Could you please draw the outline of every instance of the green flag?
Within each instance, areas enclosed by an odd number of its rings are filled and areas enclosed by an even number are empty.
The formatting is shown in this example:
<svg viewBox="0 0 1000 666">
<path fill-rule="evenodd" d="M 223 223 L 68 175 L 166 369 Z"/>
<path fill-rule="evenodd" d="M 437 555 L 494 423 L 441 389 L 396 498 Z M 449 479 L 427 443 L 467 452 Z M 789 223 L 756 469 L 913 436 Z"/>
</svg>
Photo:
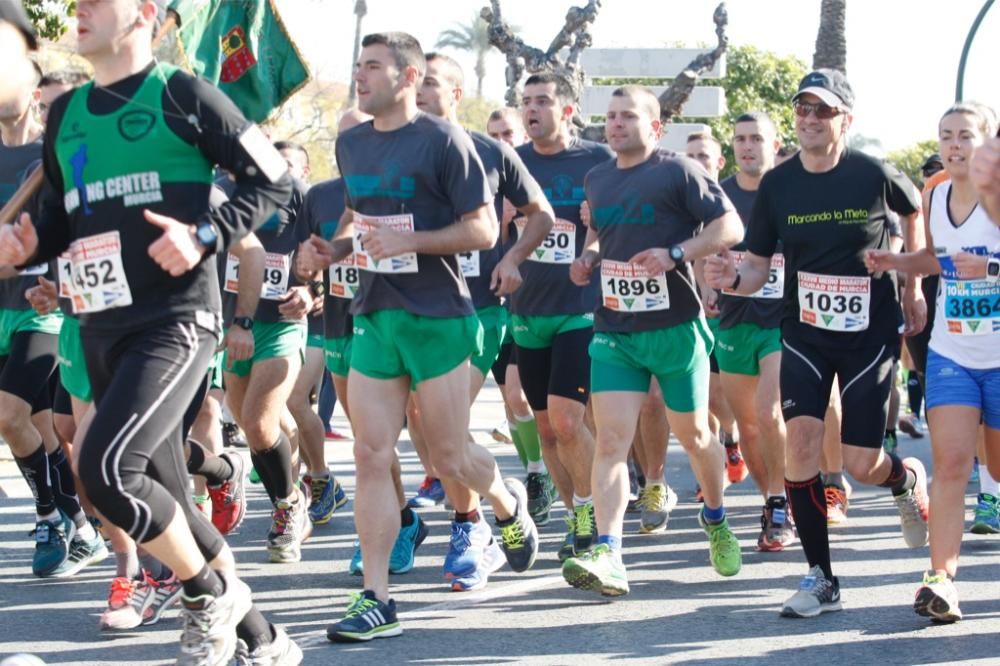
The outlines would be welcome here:
<svg viewBox="0 0 1000 666">
<path fill-rule="evenodd" d="M 310 76 L 307 66 L 288 34 L 272 0 L 172 0 L 169 7 L 180 18 L 177 39 L 183 59 L 192 71 L 214 83 L 234 101 L 248 119 L 259 123 L 309 80 Z"/>
</svg>

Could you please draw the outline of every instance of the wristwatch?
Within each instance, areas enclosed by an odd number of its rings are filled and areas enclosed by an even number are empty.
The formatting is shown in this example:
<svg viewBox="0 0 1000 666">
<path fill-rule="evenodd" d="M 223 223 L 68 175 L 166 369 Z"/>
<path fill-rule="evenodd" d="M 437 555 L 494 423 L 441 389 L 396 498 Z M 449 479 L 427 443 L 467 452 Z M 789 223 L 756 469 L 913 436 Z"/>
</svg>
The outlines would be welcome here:
<svg viewBox="0 0 1000 666">
<path fill-rule="evenodd" d="M 199 245 L 212 252 L 216 250 L 218 238 L 218 233 L 214 225 L 210 222 L 202 222 L 197 225 L 195 231 L 195 238 Z"/>
<path fill-rule="evenodd" d="M 679 245 L 674 245 L 669 248 L 669 255 L 671 259 L 675 264 L 679 264 L 684 261 L 685 253 L 684 249 Z"/>
<path fill-rule="evenodd" d="M 986 280 L 990 282 L 996 282 L 1000 281 L 1000 258 L 990 257 L 987 261 L 987 273 Z"/>
<path fill-rule="evenodd" d="M 315 298 L 321 297 L 325 295 L 325 286 L 322 280 L 315 280 L 308 283 L 309 290 L 311 294 Z"/>
<path fill-rule="evenodd" d="M 241 317 L 234 317 L 232 323 L 237 326 L 243 329 L 248 331 L 252 330 L 254 322 L 253 318 L 246 316 Z"/>
</svg>

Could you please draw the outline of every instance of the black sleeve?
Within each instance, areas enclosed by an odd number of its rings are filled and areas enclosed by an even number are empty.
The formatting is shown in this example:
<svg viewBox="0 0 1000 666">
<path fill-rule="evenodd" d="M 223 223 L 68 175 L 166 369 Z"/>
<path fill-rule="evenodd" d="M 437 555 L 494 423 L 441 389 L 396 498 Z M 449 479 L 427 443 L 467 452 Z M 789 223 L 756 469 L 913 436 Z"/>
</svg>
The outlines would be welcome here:
<svg viewBox="0 0 1000 666">
<path fill-rule="evenodd" d="M 69 247 L 71 239 L 71 230 L 69 220 L 64 207 L 63 196 L 65 189 L 55 150 L 54 142 L 67 106 L 70 94 L 63 94 L 51 105 L 43 146 L 42 166 L 44 177 L 42 189 L 37 196 L 37 217 L 33 220 L 39 241 L 35 255 L 28 264 L 36 264 L 51 260 L 56 257 Z"/>
<path fill-rule="evenodd" d="M 454 207 L 456 214 L 459 218 L 486 205 L 491 205 L 493 198 L 490 194 L 488 182 L 480 159 L 470 139 L 463 129 L 457 127 L 449 128 L 449 138 L 443 142 L 443 150 L 441 170 L 442 188 Z"/>
<path fill-rule="evenodd" d="M 215 251 L 220 252 L 263 224 L 279 207 L 287 202 L 291 193 L 292 183 L 283 159 L 269 142 L 251 141 L 260 131 L 252 122 L 248 121 L 226 95 L 206 81 L 178 72 L 170 78 L 163 99 L 164 109 L 179 112 L 166 114 L 168 124 L 176 134 L 198 147 L 209 160 L 233 174 L 235 181 L 235 188 L 226 204 L 205 214 L 193 223 L 212 222 L 218 230 L 219 236 Z M 197 128 L 192 121 L 197 118 Z"/>
<path fill-rule="evenodd" d="M 539 201 L 543 196 L 542 190 L 519 156 L 510 145 L 504 142 L 497 142 L 501 156 L 501 168 L 502 178 L 498 192 L 511 202 L 515 207 L 520 208 L 527 205 L 533 201 Z"/>
<path fill-rule="evenodd" d="M 686 211 L 698 224 L 711 222 L 728 212 L 735 212 L 734 207 L 725 193 L 716 181 L 712 179 L 700 164 L 690 159 L 681 159 L 674 162 L 677 166 L 677 177 L 672 179 L 677 188 L 678 202 L 683 202 Z"/>
<path fill-rule="evenodd" d="M 888 163 L 883 163 L 883 169 L 885 176 L 885 198 L 889 209 L 903 216 L 908 216 L 918 211 L 922 204 L 919 192 L 907 176 L 894 166 Z"/>
<path fill-rule="evenodd" d="M 745 244 L 748 251 L 758 256 L 765 257 L 770 257 L 774 254 L 778 241 L 778 236 L 768 202 L 769 181 L 766 174 L 760 185 L 752 211 L 751 218 L 746 229 Z"/>
</svg>

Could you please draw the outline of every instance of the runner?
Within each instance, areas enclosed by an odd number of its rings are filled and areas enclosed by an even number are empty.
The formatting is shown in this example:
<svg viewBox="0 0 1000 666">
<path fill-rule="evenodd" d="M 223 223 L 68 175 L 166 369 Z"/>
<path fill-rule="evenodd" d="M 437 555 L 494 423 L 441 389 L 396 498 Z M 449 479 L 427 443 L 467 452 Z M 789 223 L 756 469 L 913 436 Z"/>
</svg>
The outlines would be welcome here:
<svg viewBox="0 0 1000 666">
<path fill-rule="evenodd" d="M 410 390 L 415 387 L 417 407 L 436 416 L 423 422 L 435 471 L 464 484 L 491 501 L 510 568 L 521 572 L 532 566 L 537 550 L 537 532 L 528 514 L 525 488 L 518 480 L 502 480 L 494 459 L 484 448 L 468 443 L 469 358 L 480 348 L 482 332 L 454 254 L 493 247 L 498 232 L 484 171 L 469 139 L 459 128 L 418 111 L 415 97 L 427 63 L 418 41 L 406 33 L 379 33 L 366 36 L 355 76 L 360 108 L 375 118 L 341 135 L 336 147 L 338 165 L 346 183 L 347 212 L 333 245 L 315 236 L 302 249 L 305 268 L 322 268 L 354 251 L 360 274 L 359 290 L 352 305 L 355 332 L 348 392 L 356 433 L 355 454 L 358 476 L 355 520 L 364 559 L 364 592 L 353 595 L 346 616 L 326 630 L 331 641 L 353 641 L 398 635 L 402 632 L 388 588 L 388 559 L 399 527 L 399 514 L 389 499 L 394 494 L 391 468 Z M 441 411 L 439 405 L 462 405 L 460 409 Z"/>
<path fill-rule="evenodd" d="M 980 204 L 970 176 L 969 163 L 976 148 L 996 133 L 996 122 L 977 105 L 958 103 L 947 110 L 938 124 L 940 149 L 950 180 L 932 190 L 927 225 L 927 249 L 900 255 L 874 250 L 867 252 L 866 264 L 873 272 L 889 270 L 905 271 L 908 275 L 941 273 L 941 281 L 927 364 L 927 406 L 934 462 L 934 481 L 930 507 L 930 570 L 926 571 L 913 607 L 917 614 L 942 622 L 954 622 L 962 618 L 955 581 L 964 520 L 964 494 L 982 422 L 985 426 L 987 460 L 992 463 L 1000 454 L 1000 350 L 994 337 L 1000 327 L 1000 315 L 992 305 L 1000 296 L 1000 229 L 990 221 Z"/>
<path fill-rule="evenodd" d="M 706 278 L 711 286 L 750 295 L 763 287 L 769 277 L 772 257 L 780 240 L 786 264 L 782 329 L 783 348 L 780 375 L 782 407 L 787 429 L 786 488 L 800 539 L 810 568 L 799 589 L 782 607 L 783 616 L 808 617 L 841 609 L 839 582 L 832 572 L 823 484 L 818 471 L 824 430 L 823 421 L 834 376 L 840 381 L 843 413 L 842 437 L 846 469 L 860 482 L 890 488 L 902 519 L 903 535 L 908 547 L 922 547 L 927 541 L 927 478 L 920 460 L 882 453 L 881 445 L 887 414 L 890 373 L 903 319 L 893 276 L 882 273 L 869 275 L 862 262 L 863 250 L 889 248 L 890 236 L 884 209 L 896 210 L 912 227 L 919 216 L 919 200 L 911 183 L 896 169 L 845 146 L 855 96 L 842 73 L 820 69 L 804 77 L 793 100 L 801 152 L 763 177 L 746 236 L 747 251 L 738 271 L 729 253 L 707 259 Z M 904 300 L 907 331 L 919 330 L 924 324 L 916 305 L 917 279 L 909 281 Z"/>
<path fill-rule="evenodd" d="M 152 58 L 151 44 L 158 7 L 152 0 L 80 0 L 77 5 L 78 52 L 93 64 L 96 81 L 60 98 L 53 106 L 43 151 L 46 184 L 37 230 L 28 215 L 0 230 L 0 264 L 37 265 L 69 249 L 75 288 L 74 304 L 97 410 L 80 447 L 80 476 L 94 505 L 111 522 L 123 528 L 182 580 L 184 591 L 180 664 L 222 664 L 234 654 L 238 634 L 266 664 L 262 651 L 296 664 L 301 654 L 284 632 L 269 625 L 252 605 L 249 588 L 235 577 L 232 554 L 212 524 L 192 508 L 182 456 L 181 419 L 203 380 L 217 340 L 219 302 L 212 265 L 202 258 L 227 246 L 263 221 L 290 193 L 284 162 L 220 91 Z M 239 188 L 233 200 L 214 213 L 207 211 L 212 168 L 216 162 L 238 174 Z M 141 113 L 143 122 L 119 123 L 125 113 Z"/>
<path fill-rule="evenodd" d="M 598 536 L 596 548 L 565 560 L 563 578 L 572 586 L 611 596 L 628 594 L 629 586 L 621 555 L 623 520 L 628 499 L 627 456 L 652 377 L 657 377 L 672 428 L 690 457 L 692 469 L 706 496 L 698 518 L 709 539 L 711 564 L 718 574 L 732 577 L 742 568 L 739 543 L 729 526 L 723 502 L 724 451 L 708 426 L 708 357 L 712 344 L 689 263 L 739 241 L 740 221 L 722 190 L 699 165 L 656 146 L 661 130 L 659 101 L 650 90 L 637 86 L 624 86 L 613 91 L 607 115 L 606 136 L 618 159 L 593 168 L 586 177 L 585 186 L 593 220 L 584 252 L 572 265 L 571 278 L 577 285 L 586 285 L 597 268 L 603 299 L 595 314 L 595 334 L 590 350 L 597 446 L 592 472 Z"/>
</svg>

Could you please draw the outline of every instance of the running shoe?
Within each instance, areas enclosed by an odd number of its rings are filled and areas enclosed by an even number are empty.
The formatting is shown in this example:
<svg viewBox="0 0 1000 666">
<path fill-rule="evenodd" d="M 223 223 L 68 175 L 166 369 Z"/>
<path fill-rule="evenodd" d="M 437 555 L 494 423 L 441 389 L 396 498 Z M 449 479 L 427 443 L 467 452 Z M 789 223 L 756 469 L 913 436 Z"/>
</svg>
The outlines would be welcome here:
<svg viewBox="0 0 1000 666">
<path fill-rule="evenodd" d="M 248 444 L 245 436 L 241 428 L 234 422 L 224 422 L 222 426 L 223 440 L 226 447 L 248 448 Z"/>
<path fill-rule="evenodd" d="M 62 564 L 51 573 L 52 577 L 58 578 L 72 576 L 88 565 L 102 561 L 108 557 L 109 553 L 103 538 L 96 530 L 93 540 L 84 540 L 78 533 L 70 543 L 69 554 Z"/>
<path fill-rule="evenodd" d="M 50 577 L 64 565 L 70 554 L 70 545 L 76 533 L 76 527 L 72 520 L 63 513 L 60 509 L 56 509 L 58 517 L 54 520 L 42 520 L 37 522 L 35 528 L 30 534 L 35 540 L 35 549 L 32 562 L 32 572 L 39 577 Z"/>
<path fill-rule="evenodd" d="M 407 505 L 412 508 L 428 508 L 444 502 L 445 498 L 445 492 L 439 480 L 428 476 L 424 479 L 415 496 L 408 500 Z"/>
<path fill-rule="evenodd" d="M 924 433 L 920 425 L 919 420 L 913 417 L 908 418 L 900 418 L 898 424 L 898 429 L 915 439 L 920 439 L 924 437 Z"/>
<path fill-rule="evenodd" d="M 761 530 L 758 540 L 758 550 L 764 552 L 775 552 L 780 551 L 792 544 L 795 538 L 794 530 L 788 513 L 787 500 L 782 497 L 773 497 L 768 499 L 763 509 L 761 520 Z"/>
<path fill-rule="evenodd" d="M 206 495 L 193 495 L 192 499 L 195 509 L 211 521 L 212 518 L 212 506 L 210 496 Z"/>
<path fill-rule="evenodd" d="M 896 435 L 893 433 L 885 433 L 882 444 L 883 450 L 887 453 L 895 453 L 898 448 L 898 441 Z"/>
<path fill-rule="evenodd" d="M 626 509 L 626 513 L 636 513 L 640 511 L 639 499 L 641 495 L 641 490 L 643 486 L 640 485 L 634 462 L 630 458 L 627 464 L 629 479 L 629 497 Z"/>
<path fill-rule="evenodd" d="M 639 503 L 641 508 L 639 532 L 644 534 L 665 532 L 670 514 L 677 504 L 678 498 L 675 492 L 667 485 L 656 483 L 650 483 L 640 492 Z"/>
<path fill-rule="evenodd" d="M 979 494 L 977 498 L 977 504 L 974 515 L 974 521 L 970 532 L 977 534 L 995 534 L 1000 533 L 1000 508 L 997 497 L 987 494 Z"/>
<path fill-rule="evenodd" d="M 510 427 L 506 420 L 505 420 L 493 428 L 491 432 L 491 436 L 496 443 L 512 444 L 513 440 L 510 436 Z"/>
<path fill-rule="evenodd" d="M 334 429 L 330 429 L 325 431 L 325 438 L 330 440 L 339 441 L 344 441 L 352 439 L 352 438 Z"/>
<path fill-rule="evenodd" d="M 252 606 L 250 587 L 237 578 L 218 572 L 225 582 L 225 591 L 219 598 L 205 595 L 194 598 L 181 594 L 181 617 L 183 624 L 181 639 L 181 652 L 176 662 L 177 666 L 214 666 L 228 663 L 235 653 L 237 638 L 235 628 Z"/>
<path fill-rule="evenodd" d="M 922 584 L 917 592 L 914 603 L 914 611 L 919 615 L 931 618 L 934 622 L 952 623 L 962 619 L 962 614 L 959 607 L 957 591 L 951 579 L 943 572 L 925 571 Z"/>
<path fill-rule="evenodd" d="M 327 628 L 327 639 L 333 642 L 354 642 L 367 641 L 378 638 L 386 638 L 401 635 L 402 629 L 397 618 L 395 601 L 391 599 L 386 603 L 379 601 L 373 591 L 365 590 L 364 592 L 351 594 L 349 604 L 344 618 Z"/>
<path fill-rule="evenodd" d="M 927 479 L 925 470 L 923 465 L 918 459 L 910 457 L 902 461 L 904 466 L 914 472 L 916 479 L 915 486 L 902 494 L 893 497 L 900 515 L 903 536 L 908 548 L 920 548 L 927 544 L 928 538 L 928 525 L 929 501 L 927 493 Z"/>
<path fill-rule="evenodd" d="M 694 501 L 700 503 L 704 503 L 704 493 L 699 483 L 698 485 L 697 483 L 694 495 Z"/>
<path fill-rule="evenodd" d="M 787 617 L 808 618 L 817 616 L 822 613 L 842 610 L 838 578 L 834 577 L 832 581 L 826 578 L 821 568 L 817 565 L 811 568 L 800 584 L 798 591 L 785 601 L 781 610 L 781 615 Z"/>
<path fill-rule="evenodd" d="M 474 573 L 483 557 L 486 549 L 493 541 L 493 532 L 485 521 L 481 520 L 475 523 L 465 522 L 452 522 L 449 549 L 444 562 L 444 577 L 448 580 L 465 576 Z"/>
<path fill-rule="evenodd" d="M 704 517 L 704 508 L 698 514 L 699 523 L 705 531 L 709 538 L 710 554 L 710 562 L 717 573 L 723 576 L 733 576 L 740 572 L 742 562 L 741 551 L 739 541 L 729 526 L 728 519 L 724 518 L 721 523 L 713 524 L 708 523 Z"/>
<path fill-rule="evenodd" d="M 363 559 L 361 550 L 360 541 L 355 541 L 354 546 L 356 546 L 349 564 L 349 573 L 352 575 L 359 576 L 363 575 Z"/>
<path fill-rule="evenodd" d="M 468 574 L 451 579 L 451 590 L 456 591 L 469 591 L 481 589 L 486 586 L 490 575 L 501 568 L 506 561 L 504 551 L 492 536 L 488 545 L 483 549 L 483 554 L 474 570 Z"/>
<path fill-rule="evenodd" d="M 528 511 L 536 526 L 543 526 L 549 522 L 551 509 L 557 493 L 551 477 L 549 473 L 528 472 L 526 479 L 526 486 L 528 501 Z"/>
<path fill-rule="evenodd" d="M 522 572 L 528 570 L 533 564 L 537 555 L 539 542 L 537 529 L 528 512 L 526 488 L 518 479 L 506 479 L 504 483 L 508 491 L 514 496 L 516 503 L 514 515 L 503 521 L 497 519 L 496 524 L 500 528 L 501 540 L 501 546 L 504 552 L 508 563 L 514 572 Z"/>
<path fill-rule="evenodd" d="M 310 520 L 315 524 L 324 524 L 329 522 L 336 510 L 348 502 L 346 494 L 341 485 L 331 473 L 326 476 L 303 477 L 309 487 L 311 495 L 311 503 L 308 511 Z"/>
<path fill-rule="evenodd" d="M 833 526 L 842 525 L 847 522 L 847 513 L 849 505 L 849 500 L 846 491 L 838 486 L 834 485 L 826 485 L 824 488 L 827 512 L 827 522 L 828 526 Z"/>
<path fill-rule="evenodd" d="M 267 538 L 267 549 L 272 563 L 284 563 L 297 562 L 301 560 L 301 544 L 311 535 L 312 525 L 308 518 L 308 513 L 304 497 L 299 493 L 296 503 L 285 500 L 278 500 L 272 512 L 272 526 Z"/>
<path fill-rule="evenodd" d="M 208 491 L 211 502 L 211 515 L 212 523 L 223 536 L 229 534 L 241 524 L 245 516 L 247 507 L 247 500 L 245 492 L 245 464 L 242 457 L 237 454 L 224 453 L 219 457 L 224 457 L 231 464 L 233 471 L 232 477 L 217 487 L 208 486 Z"/>
<path fill-rule="evenodd" d="M 596 542 L 598 534 L 596 523 L 596 518 L 592 501 L 580 506 L 574 507 L 575 521 L 575 525 L 573 545 L 574 555 L 578 556 L 592 549 Z"/>
<path fill-rule="evenodd" d="M 629 588 L 626 569 L 623 565 L 620 552 L 613 551 L 606 544 L 598 543 L 593 549 L 578 556 L 571 557 L 563 563 L 562 574 L 567 583 L 575 588 L 598 592 L 604 596 L 620 596 L 628 594 Z"/>
<path fill-rule="evenodd" d="M 145 580 L 136 580 L 125 577 L 117 577 L 112 580 L 106 608 L 100 617 L 99 626 L 100 630 L 118 630 L 135 628 L 142 624 L 145 610 L 152 601 L 153 597 L 147 593 Z"/>
<path fill-rule="evenodd" d="M 562 544 L 558 552 L 558 558 L 560 562 L 564 562 L 569 558 L 574 556 L 575 527 L 576 523 L 574 514 L 571 513 L 564 517 L 567 526 L 567 530 Z"/>
<path fill-rule="evenodd" d="M 746 479 L 749 474 L 747 466 L 739 448 L 738 444 L 734 442 L 725 446 L 726 458 L 726 467 L 728 479 L 731 484 L 739 483 Z"/>
<path fill-rule="evenodd" d="M 145 608 L 143 612 L 141 625 L 145 626 L 155 624 L 169 607 L 177 603 L 183 590 L 181 582 L 174 573 L 168 578 L 161 581 L 156 581 L 144 571 L 145 583 L 141 591 L 151 597 L 150 601 L 144 604 Z"/>
<path fill-rule="evenodd" d="M 233 662 L 234 666 L 296 666 L 301 663 L 303 656 L 301 649 L 280 627 L 273 626 L 273 634 L 272 641 L 264 645 L 260 645 L 252 651 L 242 639 L 238 639 Z"/>
<path fill-rule="evenodd" d="M 415 561 L 415 552 L 429 534 L 429 530 L 426 524 L 415 512 L 412 525 L 401 527 L 393 546 L 389 561 L 389 573 L 394 574 L 403 574 L 408 572 L 413 568 Z"/>
<path fill-rule="evenodd" d="M 256 485 L 261 483 L 261 478 L 258 471 L 254 466 L 251 466 L 250 470 L 247 477 L 250 483 Z"/>
</svg>

